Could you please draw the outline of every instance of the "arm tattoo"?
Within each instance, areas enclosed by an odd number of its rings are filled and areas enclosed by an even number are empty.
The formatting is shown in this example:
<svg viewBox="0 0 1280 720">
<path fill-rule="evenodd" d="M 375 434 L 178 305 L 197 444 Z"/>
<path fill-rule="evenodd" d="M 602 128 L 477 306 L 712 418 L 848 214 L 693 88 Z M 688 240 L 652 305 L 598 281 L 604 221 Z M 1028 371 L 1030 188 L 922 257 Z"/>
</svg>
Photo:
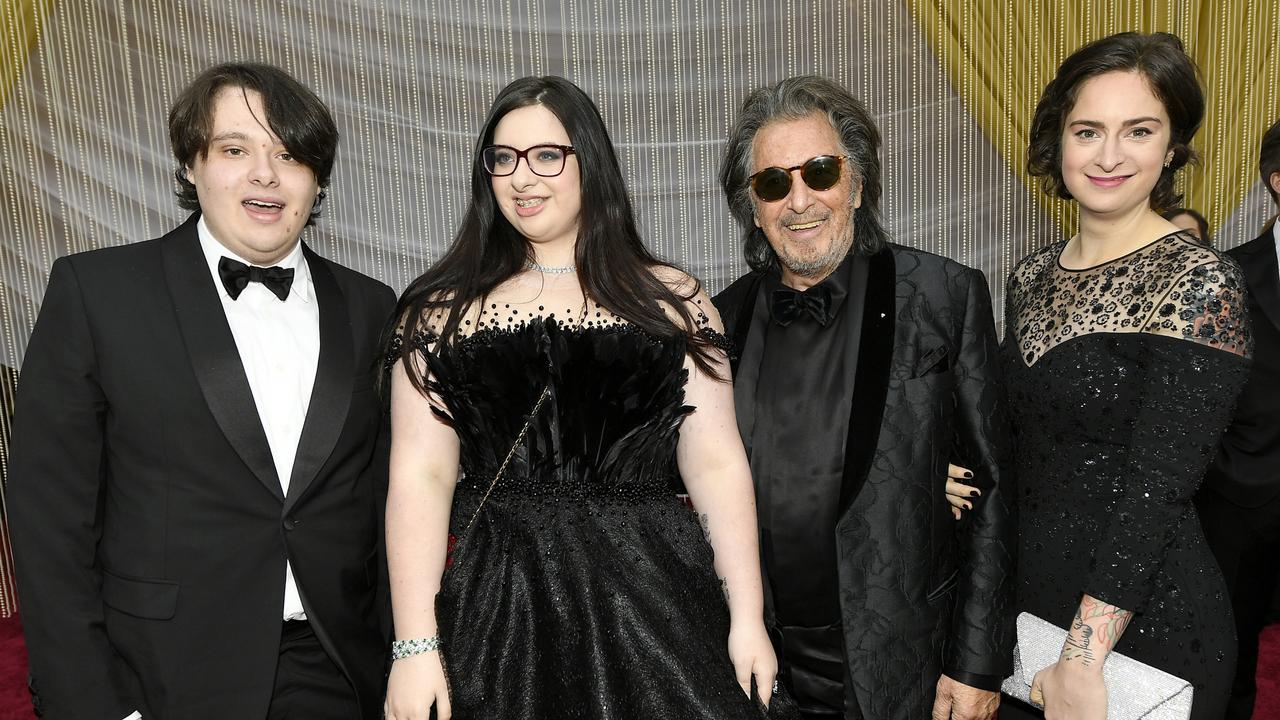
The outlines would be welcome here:
<svg viewBox="0 0 1280 720">
<path fill-rule="evenodd" d="M 1081 601 L 1060 655 L 1060 661 L 1077 662 L 1086 667 L 1105 659 L 1106 655 L 1115 646 L 1133 614 L 1114 605 L 1107 604 L 1086 594 Z"/>
<path fill-rule="evenodd" d="M 1082 621 L 1080 612 L 1078 610 L 1068 633 L 1059 659 L 1066 661 L 1079 660 L 1086 666 L 1091 665 L 1095 659 L 1092 646 L 1093 634 L 1093 629 Z"/>
<path fill-rule="evenodd" d="M 711 541 L 709 526 L 709 516 L 705 513 L 699 513 L 698 517 L 700 525 L 708 542 Z M 729 591 L 727 581 L 723 576 L 719 578 L 726 603 L 729 599 Z"/>
</svg>

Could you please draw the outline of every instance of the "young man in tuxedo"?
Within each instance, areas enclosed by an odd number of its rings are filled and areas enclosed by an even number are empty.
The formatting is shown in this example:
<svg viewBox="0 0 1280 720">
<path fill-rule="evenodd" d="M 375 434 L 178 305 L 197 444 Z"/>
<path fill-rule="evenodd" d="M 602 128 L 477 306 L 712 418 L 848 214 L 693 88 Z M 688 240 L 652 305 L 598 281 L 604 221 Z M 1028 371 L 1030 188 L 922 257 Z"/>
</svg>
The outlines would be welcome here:
<svg viewBox="0 0 1280 720">
<path fill-rule="evenodd" d="M 10 514 L 35 705 L 46 719 L 379 718 L 388 644 L 384 560 L 380 551 L 387 448 L 383 410 L 374 390 L 381 330 L 395 303 L 394 293 L 382 283 L 321 258 L 299 241 L 301 231 L 315 219 L 333 164 L 339 134 L 329 111 L 315 95 L 279 68 L 255 64 L 227 64 L 206 70 L 183 91 L 169 114 L 181 206 L 194 211 L 186 222 L 159 239 L 69 256 L 56 260 L 20 375 L 11 459 Z"/>
<path fill-rule="evenodd" d="M 1222 438 L 1218 454 L 1207 473 L 1197 500 L 1205 535 L 1221 567 L 1231 595 L 1239 646 L 1236 677 L 1226 720 L 1248 720 L 1254 712 L 1259 638 L 1280 570 L 1280 401 L 1276 388 L 1280 386 L 1280 225 L 1273 221 L 1259 237 L 1227 252 L 1242 268 L 1248 288 L 1248 308 L 1254 340 L 1254 352 L 1249 379 L 1239 399 L 1235 418 Z M 1259 166 L 1260 176 L 1273 201 L 1280 207 L 1280 121 L 1268 130 L 1261 143 Z"/>
</svg>

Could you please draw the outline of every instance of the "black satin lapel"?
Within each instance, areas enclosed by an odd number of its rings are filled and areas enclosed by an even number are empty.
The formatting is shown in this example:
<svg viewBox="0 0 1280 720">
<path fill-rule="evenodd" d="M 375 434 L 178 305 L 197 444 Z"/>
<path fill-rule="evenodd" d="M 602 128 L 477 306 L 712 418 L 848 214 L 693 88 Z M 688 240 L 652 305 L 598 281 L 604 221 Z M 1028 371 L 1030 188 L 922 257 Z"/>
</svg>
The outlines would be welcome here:
<svg viewBox="0 0 1280 720">
<path fill-rule="evenodd" d="M 244 369 L 211 274 L 200 246 L 194 214 L 162 247 L 166 276 L 178 324 L 196 377 L 208 407 L 229 443 L 262 484 L 279 499 L 284 499 L 271 452 Z"/>
<path fill-rule="evenodd" d="M 883 416 L 894 343 L 896 308 L 896 270 L 892 249 L 886 248 L 867 260 L 865 290 L 861 295 L 861 330 L 859 334 L 858 357 L 848 430 L 838 518 L 842 517 L 865 483 L 877 445 Z M 857 311 L 857 289 L 852 285 L 849 310 Z"/>
<path fill-rule="evenodd" d="M 757 273 L 753 281 L 747 284 L 746 291 L 740 301 L 733 320 L 733 327 L 727 329 L 735 350 L 730 359 L 731 373 L 736 378 L 741 354 L 746 346 L 756 305 L 759 285 L 764 276 Z"/>
<path fill-rule="evenodd" d="M 1259 243 L 1253 251 L 1253 261 L 1242 265 L 1245 277 L 1249 290 L 1267 318 L 1276 328 L 1280 329 L 1280 270 L 1272 236 L 1269 231 L 1263 236 L 1265 240 Z"/>
<path fill-rule="evenodd" d="M 307 490 L 333 451 L 346 420 L 350 404 L 354 370 L 354 363 L 350 317 L 345 299 L 328 265 L 304 245 L 304 252 L 312 278 L 318 307 L 320 348 L 315 381 L 293 467 L 285 509 L 286 513 Z"/>
</svg>

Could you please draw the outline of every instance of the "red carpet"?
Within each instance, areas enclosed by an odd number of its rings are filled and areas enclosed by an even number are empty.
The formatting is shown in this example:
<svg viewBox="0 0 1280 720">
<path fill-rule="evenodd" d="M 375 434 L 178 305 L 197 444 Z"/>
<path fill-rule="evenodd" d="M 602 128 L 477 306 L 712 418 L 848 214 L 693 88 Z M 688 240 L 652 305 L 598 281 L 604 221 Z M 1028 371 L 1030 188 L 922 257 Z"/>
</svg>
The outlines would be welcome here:
<svg viewBox="0 0 1280 720">
<path fill-rule="evenodd" d="M 21 633 L 21 628 L 18 617 L 0 620 L 0 720 L 34 720 L 29 695 L 26 686 L 26 652 Z M 1258 674 L 1258 698 L 1253 720 L 1280 720 L 1280 623 L 1270 627 L 1264 632 Z"/>
<path fill-rule="evenodd" d="M 27 687 L 26 649 L 22 639 L 21 626 L 17 616 L 6 619 L 0 618 L 0 720 L 31 720 L 35 717 L 31 709 L 30 697 Z"/>
<path fill-rule="evenodd" d="M 1258 693 L 1252 720 L 1280 720 L 1280 623 L 1268 627 L 1262 635 L 1258 670 L 1257 675 Z"/>
</svg>

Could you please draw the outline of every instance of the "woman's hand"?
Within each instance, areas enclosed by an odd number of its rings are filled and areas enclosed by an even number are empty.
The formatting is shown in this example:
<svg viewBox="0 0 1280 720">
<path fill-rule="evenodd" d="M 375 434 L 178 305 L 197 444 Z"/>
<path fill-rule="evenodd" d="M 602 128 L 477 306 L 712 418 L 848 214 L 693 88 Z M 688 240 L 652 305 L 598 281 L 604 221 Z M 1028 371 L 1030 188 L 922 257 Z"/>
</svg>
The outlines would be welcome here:
<svg viewBox="0 0 1280 720">
<path fill-rule="evenodd" d="M 771 699 L 778 668 L 773 648 L 762 621 L 757 621 L 748 628 L 741 628 L 736 624 L 732 626 L 729 635 L 728 648 L 730 659 L 734 667 L 737 680 L 745 693 L 750 697 L 752 677 L 754 677 L 759 698 L 767 708 Z"/>
<path fill-rule="evenodd" d="M 946 497 L 952 508 L 952 512 L 956 520 L 961 520 L 964 510 L 969 510 L 973 507 L 971 498 L 980 496 L 981 492 L 977 487 L 966 484 L 962 481 L 972 481 L 973 473 L 968 469 L 949 463 L 945 489 Z"/>
<path fill-rule="evenodd" d="M 1107 692 L 1100 664 L 1089 666 L 1060 660 L 1040 671 L 1034 677 L 1030 693 L 1031 702 L 1044 708 L 1046 720 L 1107 720 Z"/>
<path fill-rule="evenodd" d="M 450 720 L 451 710 L 444 671 L 439 652 L 430 651 L 393 661 L 389 677 L 383 715 L 388 720 L 428 720 L 431 708 L 434 703 L 438 720 Z"/>
</svg>

